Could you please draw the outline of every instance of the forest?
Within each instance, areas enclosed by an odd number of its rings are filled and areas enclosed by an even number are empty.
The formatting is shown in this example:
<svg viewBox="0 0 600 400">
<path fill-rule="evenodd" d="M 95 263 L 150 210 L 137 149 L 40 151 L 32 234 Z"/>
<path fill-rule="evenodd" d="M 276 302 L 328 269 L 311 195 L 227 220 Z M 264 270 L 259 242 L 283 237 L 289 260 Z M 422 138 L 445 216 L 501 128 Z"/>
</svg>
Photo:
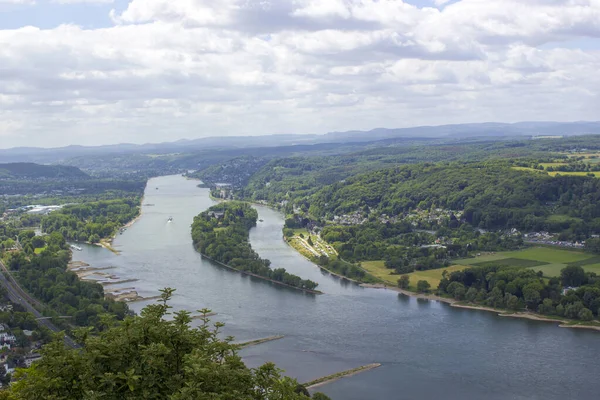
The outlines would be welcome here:
<svg viewBox="0 0 600 400">
<path fill-rule="evenodd" d="M 32 231 L 22 231 L 19 235 L 19 239 L 24 251 L 5 252 L 4 256 L 5 264 L 14 274 L 19 283 L 31 294 L 49 307 L 47 311 L 50 316 L 69 316 L 74 317 L 69 321 L 78 326 L 90 326 L 98 329 L 102 328 L 102 315 L 107 314 L 121 320 L 130 313 L 126 303 L 105 299 L 102 284 L 79 280 L 75 273 L 67 270 L 67 265 L 71 258 L 70 249 L 63 236 L 58 232 L 54 232 L 50 235 L 38 236 Z M 31 248 L 40 249 L 40 252 L 32 252 Z"/>
<path fill-rule="evenodd" d="M 200 253 L 210 258 L 240 271 L 250 273 L 297 288 L 311 290 L 316 289 L 317 283 L 309 280 L 304 280 L 297 276 L 289 273 L 283 268 L 270 269 L 270 260 L 263 259 L 253 250 L 249 242 L 249 229 L 256 225 L 259 213 L 248 204 L 237 202 L 227 202 L 212 207 L 195 217 L 192 226 L 192 238 L 195 246 Z"/>
<path fill-rule="evenodd" d="M 414 210 L 428 210 L 434 208 L 464 211 L 462 219 L 473 227 L 498 230 L 515 228 L 525 231 L 546 231 L 563 233 L 566 238 L 583 240 L 593 233 L 600 233 L 600 181 L 594 178 L 582 176 L 550 176 L 512 169 L 508 164 L 501 162 L 480 163 L 451 163 L 407 165 L 356 176 L 324 188 L 306 200 L 310 206 L 308 211 L 309 215 L 331 220 L 335 217 L 362 210 L 376 215 L 403 216 Z M 568 218 L 554 218 L 560 216 Z"/>
<path fill-rule="evenodd" d="M 89 202 L 66 206 L 60 210 L 55 211 L 41 218 L 41 228 L 44 233 L 60 232 L 62 236 L 69 240 L 73 240 L 93 243 L 97 243 L 102 239 L 112 237 L 120 227 L 124 225 L 138 216 L 140 211 L 139 199 L 134 198 L 130 199 L 124 199 Z"/>
<path fill-rule="evenodd" d="M 442 294 L 446 294 L 458 300 L 485 305 L 496 308 L 504 308 L 516 311 L 524 309 L 546 315 L 554 316 L 583 321 L 590 321 L 600 313 L 600 278 L 594 272 L 585 272 L 583 268 L 575 265 L 564 268 L 561 272 L 560 278 L 544 279 L 540 274 L 530 269 L 495 265 L 472 267 L 463 271 L 455 271 L 444 277 L 439 284 L 438 291 Z M 563 291 L 564 287 L 571 288 Z"/>
</svg>

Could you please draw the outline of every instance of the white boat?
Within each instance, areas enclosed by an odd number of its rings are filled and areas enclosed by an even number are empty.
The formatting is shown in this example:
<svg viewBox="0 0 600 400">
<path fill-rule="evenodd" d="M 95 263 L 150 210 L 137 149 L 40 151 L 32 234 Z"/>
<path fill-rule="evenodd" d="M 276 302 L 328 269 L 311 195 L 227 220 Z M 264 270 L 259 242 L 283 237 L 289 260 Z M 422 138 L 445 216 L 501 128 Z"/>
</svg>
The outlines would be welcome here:
<svg viewBox="0 0 600 400">
<path fill-rule="evenodd" d="M 71 249 L 79 251 L 82 251 L 82 248 L 78 246 L 72 244 L 70 245 Z"/>
<path fill-rule="evenodd" d="M 172 222 L 173 220 L 173 218 L 171 217 L 169 217 L 168 222 Z"/>
</svg>

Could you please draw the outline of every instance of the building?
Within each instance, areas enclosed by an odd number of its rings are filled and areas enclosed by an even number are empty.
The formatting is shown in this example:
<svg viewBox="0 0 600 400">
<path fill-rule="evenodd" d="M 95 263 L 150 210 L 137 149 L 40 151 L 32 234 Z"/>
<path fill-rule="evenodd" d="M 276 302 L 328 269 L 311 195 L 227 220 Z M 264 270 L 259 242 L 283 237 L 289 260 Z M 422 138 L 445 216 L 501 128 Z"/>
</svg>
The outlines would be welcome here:
<svg viewBox="0 0 600 400">
<path fill-rule="evenodd" d="M 39 354 L 37 353 L 33 353 L 24 357 L 24 362 L 27 368 L 28 368 L 34 363 L 40 360 L 43 357 Z"/>
</svg>

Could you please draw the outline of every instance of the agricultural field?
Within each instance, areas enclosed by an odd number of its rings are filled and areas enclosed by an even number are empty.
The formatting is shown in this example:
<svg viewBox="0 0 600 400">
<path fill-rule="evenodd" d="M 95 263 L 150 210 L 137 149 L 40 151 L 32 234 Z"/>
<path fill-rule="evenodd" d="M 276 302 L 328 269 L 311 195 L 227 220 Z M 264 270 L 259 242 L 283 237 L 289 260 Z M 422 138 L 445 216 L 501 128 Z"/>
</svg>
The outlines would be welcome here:
<svg viewBox="0 0 600 400">
<path fill-rule="evenodd" d="M 400 275 L 396 274 L 391 274 L 395 270 L 386 268 L 383 259 L 379 261 L 363 261 L 361 264 L 362 268 L 372 275 L 388 284 L 396 286 Z"/>
<path fill-rule="evenodd" d="M 569 176 L 586 176 L 589 174 L 593 174 L 595 178 L 600 178 L 600 172 L 596 171 L 597 172 L 575 172 L 553 171 L 550 172 L 548 171 L 537 170 L 532 168 L 522 167 L 512 167 L 513 169 L 518 170 L 527 171 L 535 173 L 547 174 L 553 177 L 558 175 Z"/>
<path fill-rule="evenodd" d="M 480 256 L 467 259 L 457 260 L 455 264 L 462 265 L 468 265 L 479 266 L 496 264 L 510 266 L 519 266 L 532 269 L 538 271 L 542 271 L 545 277 L 555 277 L 559 276 L 562 269 L 569 265 L 575 265 L 583 267 L 587 271 L 600 273 L 600 257 L 590 254 L 582 252 L 544 247 L 535 247 L 524 250 L 518 251 L 491 253 L 486 253 Z"/>
<path fill-rule="evenodd" d="M 432 270 L 422 271 L 416 271 L 407 275 L 410 277 L 410 290 L 416 290 L 416 285 L 419 280 L 425 280 L 430 283 L 432 289 L 436 289 L 441 281 L 443 272 L 446 271 L 449 273 L 469 268 L 468 266 L 455 265 L 450 267 Z M 390 274 L 395 271 L 384 266 L 384 261 L 367 261 L 361 263 L 361 266 L 372 275 L 390 285 L 396 286 L 397 282 L 401 275 L 397 274 Z"/>
<path fill-rule="evenodd" d="M 423 271 L 416 271 L 412 273 L 408 274 L 410 281 L 410 290 L 416 291 L 416 286 L 418 281 L 423 280 L 427 281 L 431 285 L 431 289 L 436 290 L 442 278 L 443 271 L 447 271 L 449 275 L 449 273 L 457 271 L 461 271 L 469 268 L 469 266 L 461 265 L 455 265 L 450 267 L 438 269 Z"/>
</svg>

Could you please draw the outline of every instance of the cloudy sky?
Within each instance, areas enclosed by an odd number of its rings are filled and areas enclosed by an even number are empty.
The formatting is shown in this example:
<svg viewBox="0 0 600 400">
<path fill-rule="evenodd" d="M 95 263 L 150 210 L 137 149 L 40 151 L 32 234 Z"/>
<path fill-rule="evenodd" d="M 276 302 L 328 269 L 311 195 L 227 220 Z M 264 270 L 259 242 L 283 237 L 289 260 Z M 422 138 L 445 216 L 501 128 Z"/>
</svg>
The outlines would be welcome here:
<svg viewBox="0 0 600 400">
<path fill-rule="evenodd" d="M 0 147 L 31 146 L 91 145 L 122 142 L 143 143 L 209 136 L 284 133 L 324 133 L 328 131 L 469 122 L 539 120 L 600 120 L 600 0 L 118 0 L 0 0 Z"/>
</svg>

